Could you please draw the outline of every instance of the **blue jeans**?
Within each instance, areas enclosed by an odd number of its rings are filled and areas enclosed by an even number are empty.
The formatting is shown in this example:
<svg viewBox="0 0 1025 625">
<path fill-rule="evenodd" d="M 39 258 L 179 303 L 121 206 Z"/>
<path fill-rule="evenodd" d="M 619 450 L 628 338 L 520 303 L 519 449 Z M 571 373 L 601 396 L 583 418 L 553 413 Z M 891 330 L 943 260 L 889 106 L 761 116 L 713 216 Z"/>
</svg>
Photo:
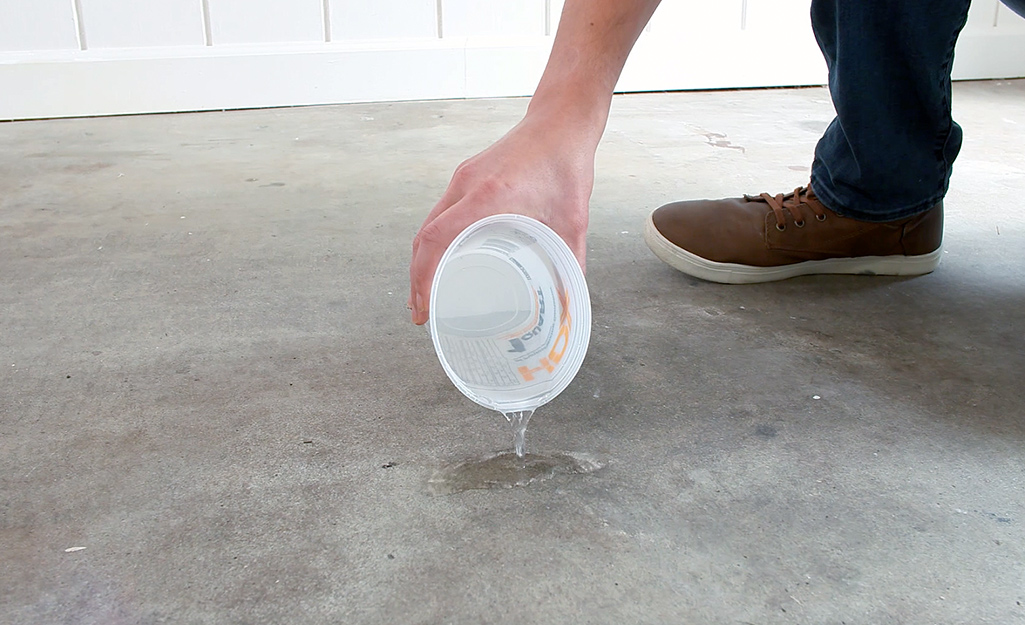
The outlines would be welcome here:
<svg viewBox="0 0 1025 625">
<path fill-rule="evenodd" d="M 966 20 L 970 0 L 812 0 L 811 13 L 813 29 L 828 66 L 830 92 L 837 114 L 817 145 L 811 173 L 811 186 L 826 206 L 842 215 L 866 221 L 890 221 L 921 213 L 941 201 L 947 191 L 952 165 L 961 147 L 962 130 L 951 118 L 951 68 L 955 42 Z M 1004 0 L 1019 14 L 1025 13 L 1025 0 Z"/>
</svg>

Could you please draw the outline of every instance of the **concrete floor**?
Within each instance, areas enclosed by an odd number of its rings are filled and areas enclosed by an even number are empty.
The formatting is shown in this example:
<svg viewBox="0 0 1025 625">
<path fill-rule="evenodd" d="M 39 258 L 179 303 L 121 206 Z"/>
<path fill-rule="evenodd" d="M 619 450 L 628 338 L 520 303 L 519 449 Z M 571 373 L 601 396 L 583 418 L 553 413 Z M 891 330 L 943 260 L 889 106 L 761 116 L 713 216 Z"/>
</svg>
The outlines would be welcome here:
<svg viewBox="0 0 1025 625">
<path fill-rule="evenodd" d="M 639 236 L 646 213 L 668 200 L 790 190 L 806 181 L 812 148 L 832 113 L 823 89 L 636 95 L 618 97 L 597 167 L 589 256 L 594 322 L 591 350 L 575 383 L 533 418 L 527 441 L 532 449 L 588 452 L 609 462 L 601 472 L 510 490 L 429 497 L 426 482 L 440 463 L 508 447 L 506 424 L 463 398 L 443 375 L 426 331 L 406 321 L 409 241 L 458 162 L 498 137 L 525 109 L 524 99 L 387 104 L 0 124 L 0 623 L 178 623 L 1013 623 L 1025 616 L 1025 81 L 957 84 L 954 103 L 967 137 L 948 198 L 946 254 L 938 272 L 922 278 L 814 277 L 774 284 L 729 287 L 702 283 L 672 271 L 648 252 Z"/>
</svg>

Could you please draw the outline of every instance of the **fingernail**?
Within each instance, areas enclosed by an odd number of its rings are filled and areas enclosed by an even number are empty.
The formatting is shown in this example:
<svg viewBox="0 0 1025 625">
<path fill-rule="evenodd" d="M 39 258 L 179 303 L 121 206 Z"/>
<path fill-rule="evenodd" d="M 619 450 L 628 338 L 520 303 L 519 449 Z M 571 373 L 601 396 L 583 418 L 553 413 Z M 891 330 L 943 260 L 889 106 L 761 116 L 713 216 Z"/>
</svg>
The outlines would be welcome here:
<svg viewBox="0 0 1025 625">
<path fill-rule="evenodd" d="M 418 292 L 416 295 L 416 305 L 417 311 L 422 313 L 427 311 L 426 310 L 421 296 Z"/>
</svg>

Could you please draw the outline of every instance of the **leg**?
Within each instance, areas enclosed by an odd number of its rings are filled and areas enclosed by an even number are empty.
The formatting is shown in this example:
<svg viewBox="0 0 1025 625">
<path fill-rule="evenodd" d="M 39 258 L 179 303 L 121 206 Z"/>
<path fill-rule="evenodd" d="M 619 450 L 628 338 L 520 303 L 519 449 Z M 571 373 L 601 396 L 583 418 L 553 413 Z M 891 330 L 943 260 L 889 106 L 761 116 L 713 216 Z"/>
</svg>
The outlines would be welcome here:
<svg viewBox="0 0 1025 625">
<path fill-rule="evenodd" d="M 682 272 L 707 280 L 730 283 L 763 282 L 810 274 L 920 275 L 933 271 L 941 257 L 943 213 L 942 199 L 947 189 L 952 164 L 961 146 L 961 130 L 950 118 L 950 71 L 956 39 L 966 20 L 970 0 L 812 0 L 812 24 L 829 69 L 830 92 L 838 115 L 817 145 L 810 185 L 787 194 L 748 196 L 723 200 L 699 200 L 668 204 L 653 212 L 645 228 L 645 242 L 659 258 Z"/>
<path fill-rule="evenodd" d="M 926 211 L 938 203 L 946 193 L 951 167 L 961 145 L 961 128 L 951 120 L 950 71 L 956 39 L 966 20 L 970 0 L 813 0 L 811 12 L 813 29 L 828 66 L 830 92 L 838 115 L 817 145 L 810 184 L 824 204 L 843 215 L 860 220 L 880 222 L 896 220 Z"/>
</svg>

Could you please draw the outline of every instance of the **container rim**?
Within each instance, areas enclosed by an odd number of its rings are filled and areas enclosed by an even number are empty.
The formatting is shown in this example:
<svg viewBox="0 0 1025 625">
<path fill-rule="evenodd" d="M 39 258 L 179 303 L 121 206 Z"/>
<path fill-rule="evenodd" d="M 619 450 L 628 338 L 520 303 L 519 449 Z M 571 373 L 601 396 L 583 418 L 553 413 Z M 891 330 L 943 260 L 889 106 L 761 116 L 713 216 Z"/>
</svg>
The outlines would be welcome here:
<svg viewBox="0 0 1025 625">
<path fill-rule="evenodd" d="M 474 222 L 453 239 L 440 260 L 432 280 L 429 313 L 436 311 L 437 288 L 442 271 L 451 257 L 465 241 L 483 229 L 496 224 L 511 225 L 535 238 L 562 278 L 567 292 L 572 295 L 569 308 L 573 320 L 568 343 L 574 346 L 556 375 L 554 388 L 538 401 L 537 396 L 517 401 L 495 402 L 469 389 L 459 376 L 455 374 L 442 349 L 434 315 L 429 314 L 428 326 L 437 355 L 446 374 L 459 391 L 476 403 L 486 408 L 502 412 L 535 409 L 555 398 L 573 381 L 581 366 L 589 346 L 591 323 L 591 310 L 589 293 L 585 277 L 578 261 L 563 239 L 548 226 L 533 218 L 517 214 L 508 213 L 489 216 Z"/>
</svg>

